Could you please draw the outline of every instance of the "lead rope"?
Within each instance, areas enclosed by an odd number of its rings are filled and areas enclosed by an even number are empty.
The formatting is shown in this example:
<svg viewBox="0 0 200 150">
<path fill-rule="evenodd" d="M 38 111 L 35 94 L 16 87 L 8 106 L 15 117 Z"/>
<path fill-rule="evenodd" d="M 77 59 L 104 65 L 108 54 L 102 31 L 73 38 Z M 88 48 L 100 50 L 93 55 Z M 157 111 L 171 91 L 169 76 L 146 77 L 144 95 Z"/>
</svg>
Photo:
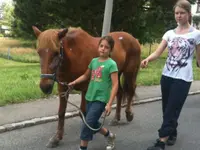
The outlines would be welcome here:
<svg viewBox="0 0 200 150">
<path fill-rule="evenodd" d="M 68 90 L 66 92 L 62 92 L 60 95 L 61 97 L 65 97 L 65 99 L 67 102 L 68 103 L 76 108 L 77 108 L 81 115 L 83 121 L 86 126 L 93 131 L 99 131 L 103 126 L 105 121 L 106 115 L 106 113 L 104 113 L 103 120 L 100 127 L 98 128 L 94 128 L 89 125 L 86 120 L 85 116 L 80 108 L 76 105 L 69 101 L 68 97 L 69 93 L 74 89 L 70 87 L 69 87 L 67 83 L 62 82 L 58 82 L 62 85 L 67 85 L 68 86 Z"/>
</svg>

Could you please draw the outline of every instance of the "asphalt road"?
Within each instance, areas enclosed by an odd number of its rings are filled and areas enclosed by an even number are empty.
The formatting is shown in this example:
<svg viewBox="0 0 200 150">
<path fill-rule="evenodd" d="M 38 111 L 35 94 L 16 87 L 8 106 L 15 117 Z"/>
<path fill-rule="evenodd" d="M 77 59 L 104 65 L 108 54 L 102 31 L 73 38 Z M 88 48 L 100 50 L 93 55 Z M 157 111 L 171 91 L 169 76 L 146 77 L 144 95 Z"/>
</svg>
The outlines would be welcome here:
<svg viewBox="0 0 200 150">
<path fill-rule="evenodd" d="M 116 150 L 146 150 L 147 147 L 152 145 L 157 137 L 157 130 L 160 126 L 162 117 L 161 110 L 161 103 L 159 102 L 150 103 L 134 106 L 135 118 L 130 124 L 126 122 L 123 108 L 122 119 L 120 125 L 112 127 L 108 126 L 108 122 L 112 119 L 114 112 L 107 119 L 105 126 L 110 128 L 113 132 L 117 134 L 116 145 Z M 49 123 L 35 126 L 13 131 L 0 134 L 0 150 L 49 150 L 45 146 L 49 139 L 56 131 L 57 122 L 52 122 L 54 123 Z M 200 150 L 200 95 L 195 95 L 193 96 L 189 96 L 185 104 L 179 120 L 180 124 L 178 130 L 178 140 L 175 146 L 170 147 L 166 147 L 167 150 Z M 80 119 L 79 117 L 78 117 L 74 118 L 65 120 L 65 135 L 63 140 L 59 146 L 54 150 L 78 150 L 79 146 Z M 88 150 L 105 150 L 105 139 L 101 135 L 97 134 L 94 139 L 90 144 Z"/>
</svg>

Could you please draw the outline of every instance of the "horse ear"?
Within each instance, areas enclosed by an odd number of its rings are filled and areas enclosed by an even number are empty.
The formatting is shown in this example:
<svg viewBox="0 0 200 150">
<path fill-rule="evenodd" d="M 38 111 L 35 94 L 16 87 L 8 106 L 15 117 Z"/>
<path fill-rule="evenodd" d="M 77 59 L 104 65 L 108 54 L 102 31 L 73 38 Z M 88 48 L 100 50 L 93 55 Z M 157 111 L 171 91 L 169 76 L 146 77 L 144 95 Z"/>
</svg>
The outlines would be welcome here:
<svg viewBox="0 0 200 150">
<path fill-rule="evenodd" d="M 68 31 L 68 28 L 66 28 L 64 29 L 58 33 L 58 37 L 60 41 L 65 35 Z"/>
<path fill-rule="evenodd" d="M 32 28 L 37 38 L 39 36 L 41 32 L 37 27 L 33 26 L 32 27 Z"/>
</svg>

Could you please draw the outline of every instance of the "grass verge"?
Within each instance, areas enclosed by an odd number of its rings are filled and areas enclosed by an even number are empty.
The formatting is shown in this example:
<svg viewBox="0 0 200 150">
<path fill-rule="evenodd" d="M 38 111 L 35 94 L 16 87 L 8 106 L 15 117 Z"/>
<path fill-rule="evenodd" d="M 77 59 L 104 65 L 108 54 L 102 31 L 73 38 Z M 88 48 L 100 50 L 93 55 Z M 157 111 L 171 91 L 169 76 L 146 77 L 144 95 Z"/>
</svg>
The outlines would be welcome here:
<svg viewBox="0 0 200 150">
<path fill-rule="evenodd" d="M 7 60 L 0 58 L 0 82 L 1 80 L 0 89 L 0 106 L 7 105 L 5 104 L 19 103 L 33 100 L 35 99 L 47 97 L 47 96 L 43 94 L 40 90 L 39 86 L 40 74 L 40 67 L 38 63 L 24 63 Z M 55 85 L 53 94 L 56 94 L 56 87 Z"/>
<path fill-rule="evenodd" d="M 40 75 L 39 57 L 34 48 L 35 47 L 31 44 L 35 43 L 31 41 L 21 41 L 14 39 L 0 38 L 0 82 L 1 80 L 0 89 L 0 106 L 7 105 L 5 104 L 20 103 L 30 101 L 35 99 L 48 97 L 42 93 L 39 87 Z M 148 68 L 144 69 L 140 69 L 137 79 L 137 85 L 141 86 L 142 85 L 149 86 L 154 85 L 158 85 L 160 81 L 161 74 L 166 60 L 167 52 L 164 53 L 159 59 L 155 61 L 150 63 Z M 148 44 L 142 46 L 142 59 L 146 58 L 149 54 L 149 48 L 150 48 Z M 193 61 L 194 75 L 194 80 L 200 80 L 199 72 L 200 70 L 196 66 L 195 61 Z M 154 51 L 159 44 L 152 44 L 152 51 Z M 53 94 L 57 94 L 57 86 L 54 86 Z M 10 57 L 8 61 L 8 51 L 10 47 Z M 74 93 L 78 93 L 75 90 Z"/>
</svg>

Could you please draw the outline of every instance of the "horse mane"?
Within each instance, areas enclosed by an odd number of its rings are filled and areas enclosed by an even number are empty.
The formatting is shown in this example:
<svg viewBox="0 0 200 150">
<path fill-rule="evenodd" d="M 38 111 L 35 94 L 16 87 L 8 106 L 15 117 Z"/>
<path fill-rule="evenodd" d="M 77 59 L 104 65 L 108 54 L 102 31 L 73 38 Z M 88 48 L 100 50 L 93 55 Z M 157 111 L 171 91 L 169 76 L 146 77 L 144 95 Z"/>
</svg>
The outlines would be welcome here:
<svg viewBox="0 0 200 150">
<path fill-rule="evenodd" d="M 72 32 L 76 32 L 82 30 L 82 28 L 80 27 L 69 27 L 68 29 L 68 33 Z"/>
<path fill-rule="evenodd" d="M 58 35 L 59 32 L 63 30 L 61 29 L 49 29 L 47 30 L 46 30 L 40 34 L 38 38 L 37 45 L 38 49 L 47 49 L 47 48 L 55 51 L 59 51 L 60 47 L 60 43 L 57 35 Z M 80 32 L 87 33 L 79 27 L 69 27 L 68 29 L 68 33 L 66 34 L 72 34 L 76 32 L 77 33 L 82 33 Z"/>
<path fill-rule="evenodd" d="M 47 48 L 52 50 L 59 51 L 60 45 L 59 40 L 57 35 L 58 35 L 59 30 L 57 29 L 48 29 L 50 30 L 46 30 L 39 35 L 37 45 L 38 49 L 41 49 L 39 48 L 44 49 L 45 47 L 45 49 Z"/>
</svg>

